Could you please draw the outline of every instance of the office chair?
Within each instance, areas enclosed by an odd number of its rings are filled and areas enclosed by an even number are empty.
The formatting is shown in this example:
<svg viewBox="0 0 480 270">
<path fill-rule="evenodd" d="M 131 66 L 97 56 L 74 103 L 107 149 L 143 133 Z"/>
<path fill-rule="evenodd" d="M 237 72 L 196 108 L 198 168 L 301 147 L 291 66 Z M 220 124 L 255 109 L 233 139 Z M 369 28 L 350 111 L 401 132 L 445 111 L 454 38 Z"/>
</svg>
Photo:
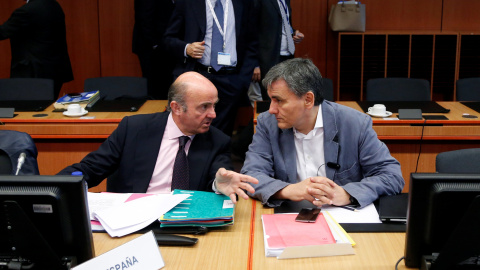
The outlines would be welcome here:
<svg viewBox="0 0 480 270">
<path fill-rule="evenodd" d="M 8 78 L 4 79 L 0 79 L 0 100 L 4 101 L 21 100 L 48 100 L 52 101 L 56 99 L 54 95 L 54 82 L 52 79 L 34 78 Z"/>
<path fill-rule="evenodd" d="M 8 175 L 12 173 L 12 163 L 10 159 L 10 158 L 6 152 L 0 149 L 0 175 Z"/>
<path fill-rule="evenodd" d="M 456 100 L 459 101 L 480 101 L 480 77 L 476 78 L 466 78 L 457 80 L 456 85 Z"/>
<path fill-rule="evenodd" d="M 324 94 L 324 99 L 330 101 L 334 102 L 334 94 L 333 83 L 331 79 L 327 78 L 323 78 Z"/>
<path fill-rule="evenodd" d="M 119 76 L 115 77 L 109 77 L 87 78 L 84 82 L 84 91 L 89 91 L 100 90 L 100 99 L 107 100 L 112 100 L 124 98 L 143 99 L 148 99 L 147 79 L 142 77 L 134 77 Z"/>
<path fill-rule="evenodd" d="M 431 101 L 430 86 L 429 82 L 424 79 L 400 78 L 379 78 L 375 79 L 371 79 L 367 81 L 366 92 L 366 101 Z"/>
<path fill-rule="evenodd" d="M 17 164 L 21 153 L 25 153 L 25 161 L 18 173 L 20 175 L 38 175 L 39 173 L 37 158 L 38 152 L 35 143 L 29 134 L 22 132 L 7 130 L 0 130 L 0 174 L 9 174 L 14 175 L 17 170 Z"/>
<path fill-rule="evenodd" d="M 480 148 L 473 148 L 471 149 L 464 149 L 445 152 L 439 153 L 436 157 L 436 171 L 440 173 L 469 173 L 476 174 L 480 173 Z"/>
</svg>

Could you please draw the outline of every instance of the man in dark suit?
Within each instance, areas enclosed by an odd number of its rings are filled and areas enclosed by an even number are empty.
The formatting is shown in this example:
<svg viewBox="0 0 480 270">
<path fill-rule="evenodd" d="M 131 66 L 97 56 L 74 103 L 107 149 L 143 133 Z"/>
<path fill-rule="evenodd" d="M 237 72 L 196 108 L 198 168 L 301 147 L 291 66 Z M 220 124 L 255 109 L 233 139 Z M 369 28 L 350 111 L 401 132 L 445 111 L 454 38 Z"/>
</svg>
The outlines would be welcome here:
<svg viewBox="0 0 480 270">
<path fill-rule="evenodd" d="M 242 189 L 250 190 L 248 183 L 259 183 L 256 179 L 231 171 L 232 167 L 229 150 L 230 138 L 214 127 L 210 126 L 216 115 L 214 108 L 218 98 L 217 91 L 212 83 L 201 75 L 195 72 L 187 72 L 176 79 L 169 92 L 169 112 L 124 117 L 118 127 L 100 147 L 99 149 L 89 154 L 79 163 L 74 164 L 62 170 L 59 174 L 70 174 L 75 171 L 81 171 L 90 188 L 96 186 L 107 177 L 107 190 L 111 192 L 136 193 L 169 193 L 173 188 L 174 167 L 176 163 L 175 155 L 181 146 L 179 146 L 180 137 L 188 136 L 190 141 L 185 144 L 185 151 L 188 157 L 188 187 L 184 189 L 207 191 L 215 190 L 229 196 L 235 202 L 235 194 L 248 198 Z"/>
<path fill-rule="evenodd" d="M 275 65 L 283 61 L 294 57 L 295 48 L 293 43 L 300 43 L 305 36 L 298 30 L 293 30 L 291 11 L 290 0 L 256 0 L 256 6 L 258 14 L 258 23 L 259 49 L 258 53 L 259 61 L 259 67 L 256 67 L 254 72 L 253 81 L 261 81 L 269 70 Z M 265 88 L 262 87 L 262 96 L 263 100 L 270 100 Z M 294 42 L 289 44 L 288 39 Z"/>
<path fill-rule="evenodd" d="M 169 20 L 174 8 L 174 2 L 171 0 L 134 0 L 135 22 L 133 33 L 132 48 L 133 53 L 137 54 L 140 62 L 143 77 L 147 78 L 149 96 L 155 99 L 167 100 L 168 96 L 168 89 L 173 79 L 172 75 L 173 65 L 173 59 L 170 55 L 165 53 L 163 42 L 163 36 Z"/>
<path fill-rule="evenodd" d="M 165 34 L 166 53 L 171 54 L 175 57 L 177 63 L 173 73 L 175 77 L 187 71 L 195 70 L 211 80 L 218 90 L 219 94 L 219 102 L 216 107 L 217 116 L 213 125 L 230 135 L 233 129 L 233 125 L 238 107 L 238 103 L 246 94 L 254 68 L 258 62 L 256 58 L 257 42 L 255 31 L 255 21 L 253 5 L 253 0 L 176 0 L 175 8 Z M 217 32 L 221 34 L 223 45 L 223 51 L 217 51 L 214 40 Z M 222 12 L 215 11 L 218 6 L 222 6 Z"/>
<path fill-rule="evenodd" d="M 12 58 L 11 61 L 11 72 L 10 77 L 15 78 L 46 78 L 53 79 L 55 83 L 54 96 L 58 97 L 63 83 L 73 80 L 73 75 L 70 60 L 68 54 L 66 41 L 65 18 L 62 8 L 55 0 L 29 0 L 26 4 L 15 10 L 11 16 L 4 24 L 0 25 L 0 40 L 10 38 Z"/>
</svg>

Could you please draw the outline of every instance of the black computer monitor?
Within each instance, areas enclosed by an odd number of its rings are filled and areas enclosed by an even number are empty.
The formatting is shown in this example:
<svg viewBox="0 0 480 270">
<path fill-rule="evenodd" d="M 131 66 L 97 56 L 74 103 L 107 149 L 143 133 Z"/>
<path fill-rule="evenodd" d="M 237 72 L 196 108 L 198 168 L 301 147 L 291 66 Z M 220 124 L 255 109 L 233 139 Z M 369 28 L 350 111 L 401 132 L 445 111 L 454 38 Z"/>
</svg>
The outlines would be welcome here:
<svg viewBox="0 0 480 270">
<path fill-rule="evenodd" d="M 431 264 L 431 269 L 458 269 L 454 266 L 471 258 L 480 255 L 480 197 L 480 174 L 454 174 L 432 173 L 412 173 L 410 182 L 405 253 L 405 266 L 410 267 L 420 267 L 423 263 L 426 268 Z M 421 256 L 430 256 L 425 259 Z"/>
<path fill-rule="evenodd" d="M 94 257 L 93 241 L 88 212 L 86 185 L 81 176 L 49 176 L 31 175 L 29 176 L 0 176 L 0 269 L 11 269 L 6 267 L 7 261 L 11 264 L 24 264 L 23 268 L 13 268 L 16 269 L 66 269 L 86 261 Z M 32 263 L 34 268 L 28 268 Z"/>
</svg>

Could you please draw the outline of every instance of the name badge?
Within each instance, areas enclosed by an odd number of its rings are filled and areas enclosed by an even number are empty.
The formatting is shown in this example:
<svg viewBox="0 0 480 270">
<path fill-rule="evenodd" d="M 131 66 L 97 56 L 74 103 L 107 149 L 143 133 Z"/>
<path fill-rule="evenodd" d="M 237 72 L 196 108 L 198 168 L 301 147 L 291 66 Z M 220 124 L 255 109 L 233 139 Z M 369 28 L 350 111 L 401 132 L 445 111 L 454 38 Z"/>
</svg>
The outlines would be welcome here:
<svg viewBox="0 0 480 270">
<path fill-rule="evenodd" d="M 217 59 L 218 65 L 227 65 L 227 66 L 231 65 L 231 55 L 229 53 L 219 52 L 218 53 Z"/>
</svg>

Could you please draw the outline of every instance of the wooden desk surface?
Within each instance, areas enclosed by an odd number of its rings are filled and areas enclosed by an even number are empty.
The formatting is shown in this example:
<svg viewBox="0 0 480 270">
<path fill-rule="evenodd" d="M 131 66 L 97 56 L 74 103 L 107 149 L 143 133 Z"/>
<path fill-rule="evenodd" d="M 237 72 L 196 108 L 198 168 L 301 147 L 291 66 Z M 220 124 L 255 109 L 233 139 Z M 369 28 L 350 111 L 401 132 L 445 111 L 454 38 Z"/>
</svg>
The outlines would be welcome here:
<svg viewBox="0 0 480 270">
<path fill-rule="evenodd" d="M 480 116 L 480 114 L 459 102 L 436 102 L 451 112 L 440 115 L 446 116 L 449 120 L 391 120 L 397 118 L 397 113 L 387 118 L 380 118 L 372 117 L 373 123 L 373 127 L 381 140 L 417 140 L 421 138 L 424 140 L 480 140 L 480 118 L 466 118 L 462 117 L 463 113 Z M 355 109 L 361 112 L 364 112 L 356 102 L 350 101 L 348 102 L 338 102 L 338 103 Z M 439 115 L 439 114 L 426 113 L 426 115 Z M 425 122 L 425 128 L 421 127 Z"/>
<path fill-rule="evenodd" d="M 274 257 L 265 257 L 264 248 L 263 230 L 261 220 L 261 215 L 274 213 L 272 208 L 264 208 L 258 201 L 250 200 L 241 200 L 235 211 L 235 225 L 223 230 L 213 231 L 201 236 L 194 236 L 199 238 L 199 242 L 194 247 L 159 247 L 160 251 L 165 262 L 165 269 L 244 269 L 248 270 L 265 269 L 279 270 L 284 269 L 336 269 L 341 270 L 362 269 L 369 270 L 376 269 L 380 270 L 389 269 L 394 269 L 395 263 L 404 255 L 405 233 L 354 233 L 350 234 L 357 244 L 354 248 L 356 255 L 279 260 Z M 96 257 L 139 236 L 140 235 L 132 235 L 120 238 L 112 238 L 104 233 L 93 233 Z M 399 265 L 399 269 L 407 269 L 402 261 Z"/>
<path fill-rule="evenodd" d="M 84 139 L 101 138 L 105 139 L 111 134 L 123 117 L 139 114 L 144 114 L 165 111 L 167 101 L 163 100 L 149 100 L 136 112 L 90 112 L 84 117 L 95 117 L 92 119 L 83 119 L 79 117 L 70 117 L 64 116 L 62 112 L 53 112 L 53 104 L 41 112 L 18 112 L 18 115 L 13 118 L 4 118 L 0 119 L 0 130 L 15 130 L 29 133 L 35 139 L 65 139 L 80 138 Z M 41 117 L 33 117 L 38 114 L 47 114 L 47 116 Z"/>
<path fill-rule="evenodd" d="M 351 233 L 350 235 L 357 244 L 354 248 L 356 255 L 350 255 L 325 257 L 292 259 L 284 260 L 279 260 L 274 257 L 266 257 L 264 253 L 264 246 L 263 231 L 261 217 L 262 214 L 273 214 L 273 208 L 264 208 L 261 203 L 257 202 L 254 225 L 255 229 L 254 234 L 252 269 L 267 269 L 278 270 L 287 269 L 330 269 L 341 270 L 362 269 L 369 270 L 376 269 L 380 270 L 389 269 L 393 269 L 397 261 L 404 255 L 405 237 L 405 233 Z M 399 269 L 407 269 L 402 261 L 399 265 Z"/>
<path fill-rule="evenodd" d="M 185 236 L 199 238 L 198 244 L 190 247 L 171 247 L 163 246 L 159 247 L 162 256 L 165 263 L 165 269 L 247 269 L 249 260 L 250 232 L 252 209 L 252 200 L 246 200 L 240 199 L 235 210 L 235 218 L 234 225 L 230 227 L 211 231 L 204 235 L 197 236 L 185 235 Z M 140 235 L 131 235 L 120 238 L 111 238 L 107 233 L 94 233 L 93 236 L 96 256 L 100 255 L 139 236 Z"/>
</svg>

